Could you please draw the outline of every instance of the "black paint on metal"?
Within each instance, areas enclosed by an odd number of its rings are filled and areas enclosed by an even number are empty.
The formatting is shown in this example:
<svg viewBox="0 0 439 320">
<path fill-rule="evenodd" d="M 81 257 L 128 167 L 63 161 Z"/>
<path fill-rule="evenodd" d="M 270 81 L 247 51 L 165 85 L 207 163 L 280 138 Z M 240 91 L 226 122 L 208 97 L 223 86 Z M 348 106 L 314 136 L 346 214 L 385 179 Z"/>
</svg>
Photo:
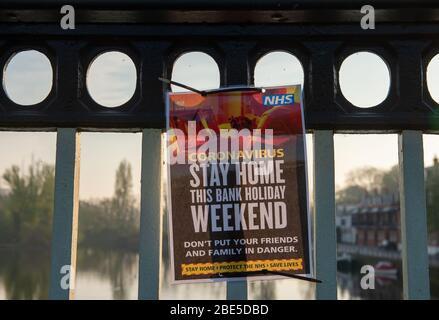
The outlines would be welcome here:
<svg viewBox="0 0 439 320">
<path fill-rule="evenodd" d="M 165 128 L 165 93 L 170 85 L 157 81 L 159 77 L 171 79 L 173 63 L 181 54 L 191 51 L 202 51 L 212 56 L 219 66 L 221 86 L 239 85 L 244 86 L 253 86 L 254 68 L 259 58 L 271 51 L 285 51 L 295 55 L 301 62 L 304 69 L 305 81 L 304 90 L 306 127 L 310 129 L 329 129 L 352 132 L 373 131 L 398 131 L 404 129 L 417 129 L 432 131 L 439 130 L 439 105 L 431 97 L 426 84 L 426 69 L 429 61 L 439 50 L 439 15 L 425 14 L 413 20 L 423 21 L 416 24 L 401 21 L 399 15 L 388 15 L 387 23 L 377 21 L 377 30 L 362 30 L 359 23 L 326 21 L 312 18 L 316 10 L 308 10 L 307 22 L 273 23 L 266 17 L 260 18 L 265 22 L 231 23 L 198 23 L 188 19 L 189 23 L 171 23 L 180 20 L 170 14 L 158 23 L 146 23 L 140 17 L 138 21 L 127 15 L 123 24 L 106 16 L 108 23 L 98 23 L 95 16 L 85 17 L 75 30 L 62 30 L 49 14 L 45 19 L 41 8 L 35 11 L 34 21 L 12 21 L 8 16 L 9 8 L 0 10 L 0 69 L 3 70 L 9 58 L 16 52 L 27 49 L 39 50 L 48 56 L 52 64 L 54 75 L 53 89 L 46 100 L 34 106 L 19 106 L 11 101 L 0 86 L 0 129 L 15 128 L 42 128 L 71 127 L 103 129 Z M 349 103 L 341 94 L 338 82 L 338 70 L 344 58 L 358 51 L 370 51 L 379 55 L 387 62 L 391 75 L 391 87 L 387 99 L 378 106 L 367 109 L 358 108 Z M 87 68 L 92 60 L 101 53 L 113 50 L 122 51 L 131 57 L 137 68 L 137 86 L 133 97 L 125 104 L 116 108 L 106 108 L 96 103 L 89 95 L 85 84 Z M 32 8 L 24 7 L 16 11 L 32 17 Z M 400 9 L 392 9 L 402 13 L 410 8 L 409 3 Z M 219 10 L 226 22 L 228 12 Z"/>
</svg>

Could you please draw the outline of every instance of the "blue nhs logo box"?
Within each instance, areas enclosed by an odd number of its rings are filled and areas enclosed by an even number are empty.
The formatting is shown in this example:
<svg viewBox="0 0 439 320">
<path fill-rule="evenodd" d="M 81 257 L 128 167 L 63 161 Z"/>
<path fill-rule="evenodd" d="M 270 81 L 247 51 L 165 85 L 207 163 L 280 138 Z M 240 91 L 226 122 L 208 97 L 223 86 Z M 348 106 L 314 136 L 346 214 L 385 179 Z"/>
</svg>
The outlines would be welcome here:
<svg viewBox="0 0 439 320">
<path fill-rule="evenodd" d="M 293 104 L 294 102 L 294 94 L 274 94 L 270 95 L 267 95 L 263 96 L 263 105 L 266 106 L 273 106 L 286 105 Z"/>
</svg>

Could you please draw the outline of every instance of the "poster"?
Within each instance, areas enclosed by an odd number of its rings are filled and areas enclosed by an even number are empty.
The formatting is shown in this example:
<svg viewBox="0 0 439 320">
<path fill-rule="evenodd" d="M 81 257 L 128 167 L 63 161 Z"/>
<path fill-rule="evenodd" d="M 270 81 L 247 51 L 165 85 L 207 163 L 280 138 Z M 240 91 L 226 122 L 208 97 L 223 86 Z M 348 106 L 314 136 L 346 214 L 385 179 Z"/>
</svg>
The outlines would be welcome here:
<svg viewBox="0 0 439 320">
<path fill-rule="evenodd" d="M 247 91 L 212 93 L 204 96 L 191 92 L 167 94 L 167 140 L 166 149 L 167 171 L 167 202 L 168 208 L 171 264 L 174 282 L 214 281 L 241 278 L 267 277 L 267 271 L 306 275 L 311 274 L 310 248 L 310 235 L 307 194 L 305 139 L 300 86 L 267 88 L 263 91 Z"/>
</svg>

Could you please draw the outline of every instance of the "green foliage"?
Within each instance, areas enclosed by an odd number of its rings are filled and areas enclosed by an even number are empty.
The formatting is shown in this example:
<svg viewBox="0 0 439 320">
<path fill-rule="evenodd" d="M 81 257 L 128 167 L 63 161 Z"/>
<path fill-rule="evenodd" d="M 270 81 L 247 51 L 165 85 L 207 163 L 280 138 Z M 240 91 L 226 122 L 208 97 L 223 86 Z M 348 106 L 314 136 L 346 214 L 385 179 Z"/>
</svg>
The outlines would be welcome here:
<svg viewBox="0 0 439 320">
<path fill-rule="evenodd" d="M 347 188 L 356 187 L 368 192 L 378 191 L 380 193 L 398 193 L 399 188 L 398 185 L 399 178 L 398 171 L 398 166 L 394 166 L 389 170 L 381 170 L 377 168 L 373 167 L 364 167 L 356 169 L 348 173 L 348 177 L 346 180 L 347 184 Z M 357 189 L 353 188 L 351 192 L 357 193 L 360 191 Z"/>
<path fill-rule="evenodd" d="M 380 185 L 382 179 L 383 171 L 377 168 L 373 167 L 363 167 L 351 171 L 348 173 L 346 181 L 348 186 L 358 186 L 368 191 L 372 191 Z"/>
<path fill-rule="evenodd" d="M 132 174 L 131 165 L 124 159 L 119 165 L 116 171 L 115 187 L 114 196 L 112 200 L 112 211 L 115 216 L 114 218 L 119 225 L 124 228 L 129 228 L 134 225 L 135 217 L 135 200 L 132 191 L 133 184 L 132 183 Z"/>
<path fill-rule="evenodd" d="M 347 176 L 346 183 L 347 184 L 344 188 L 337 190 L 336 197 L 337 204 L 348 205 L 352 205 L 359 204 L 366 194 L 375 192 L 384 193 L 398 193 L 398 172 L 394 170 L 395 167 L 388 171 L 381 170 L 374 167 L 362 167 L 349 172 Z"/>
<path fill-rule="evenodd" d="M 123 247 L 129 249 L 133 249 L 137 248 L 139 231 L 138 224 L 139 211 L 135 198 L 132 193 L 132 174 L 131 165 L 124 159 L 119 165 L 116 171 L 115 188 L 113 197 L 108 199 L 102 199 L 95 201 L 80 201 L 79 232 L 79 241 L 85 245 L 101 247 L 110 246 L 113 248 Z"/>
<path fill-rule="evenodd" d="M 50 237 L 53 209 L 54 169 L 52 166 L 38 162 L 30 165 L 27 174 L 23 174 L 17 166 L 13 166 L 5 171 L 3 175 L 3 179 L 7 184 L 9 191 L 8 196 L 3 198 L 3 215 L 2 219 L 6 225 L 10 225 L 9 238 L 9 242 L 20 243 L 32 243 L 35 245 L 48 245 Z"/>
<path fill-rule="evenodd" d="M 22 172 L 16 165 L 4 171 L 3 179 L 8 188 L 8 193 L 0 197 L 0 244 L 17 244 L 24 245 L 31 244 L 46 247 L 50 245 L 54 197 L 54 166 L 37 162 L 31 164 L 26 172 Z M 132 192 L 132 173 L 130 164 L 125 160 L 120 163 L 116 173 L 114 197 L 92 201 L 81 201 L 79 219 L 79 240 L 83 245 L 97 246 L 137 248 L 138 226 L 136 222 L 139 216 L 139 210 Z"/>
<path fill-rule="evenodd" d="M 390 170 L 382 172 L 380 187 L 379 188 L 382 192 L 386 192 L 396 194 L 399 192 L 399 169 L 398 165 L 394 165 Z"/>
<path fill-rule="evenodd" d="M 337 204 L 349 205 L 350 204 L 356 204 L 360 203 L 363 197 L 367 190 L 364 187 L 356 185 L 350 185 L 337 191 L 336 196 L 336 200 Z"/>
</svg>

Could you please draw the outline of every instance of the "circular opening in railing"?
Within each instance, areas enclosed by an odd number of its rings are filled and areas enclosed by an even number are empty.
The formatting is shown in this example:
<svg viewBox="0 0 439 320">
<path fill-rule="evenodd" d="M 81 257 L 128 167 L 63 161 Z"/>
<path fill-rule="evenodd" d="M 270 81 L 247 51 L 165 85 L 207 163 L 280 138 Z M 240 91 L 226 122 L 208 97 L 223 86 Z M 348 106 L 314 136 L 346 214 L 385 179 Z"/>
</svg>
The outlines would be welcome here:
<svg viewBox="0 0 439 320">
<path fill-rule="evenodd" d="M 15 53 L 10 57 L 5 66 L 3 72 L 3 87 L 6 94 L 10 100 L 17 104 L 25 106 L 35 105 L 46 99 L 52 89 L 53 81 L 53 71 L 51 63 L 46 55 L 36 50 L 26 50 Z"/>
<path fill-rule="evenodd" d="M 137 75 L 136 66 L 130 57 L 124 53 L 116 51 L 110 51 L 98 55 L 92 62 L 87 70 L 86 83 L 88 92 L 95 102 L 105 107 L 118 107 L 129 101 L 133 96 L 136 89 Z"/>
<path fill-rule="evenodd" d="M 304 78 L 304 73 L 302 65 L 299 59 L 295 56 L 287 52 L 281 51 L 274 51 L 269 53 L 268 53 L 261 57 L 256 64 L 254 72 L 254 85 L 257 87 L 266 87 L 301 84 L 303 88 Z"/>
<path fill-rule="evenodd" d="M 427 86 L 430 94 L 433 100 L 437 103 L 439 103 L 439 54 L 436 54 L 430 61 L 427 67 L 427 74 L 426 72 L 427 80 Z"/>
<path fill-rule="evenodd" d="M 376 106 L 383 102 L 387 97 L 390 89 L 390 72 L 387 63 L 381 57 L 374 53 L 363 51 L 349 55 L 342 63 L 339 72 L 339 83 L 342 94 L 347 100 L 355 106 L 361 108 L 367 108 Z"/>
<path fill-rule="evenodd" d="M 187 85 L 196 89 L 202 90 L 215 89 L 220 87 L 220 72 L 216 61 L 209 55 L 203 52 L 197 51 L 185 53 L 176 59 L 173 65 L 171 79 L 174 81 Z M 171 85 L 172 92 L 185 92 L 189 90 L 173 85 Z"/>
</svg>

